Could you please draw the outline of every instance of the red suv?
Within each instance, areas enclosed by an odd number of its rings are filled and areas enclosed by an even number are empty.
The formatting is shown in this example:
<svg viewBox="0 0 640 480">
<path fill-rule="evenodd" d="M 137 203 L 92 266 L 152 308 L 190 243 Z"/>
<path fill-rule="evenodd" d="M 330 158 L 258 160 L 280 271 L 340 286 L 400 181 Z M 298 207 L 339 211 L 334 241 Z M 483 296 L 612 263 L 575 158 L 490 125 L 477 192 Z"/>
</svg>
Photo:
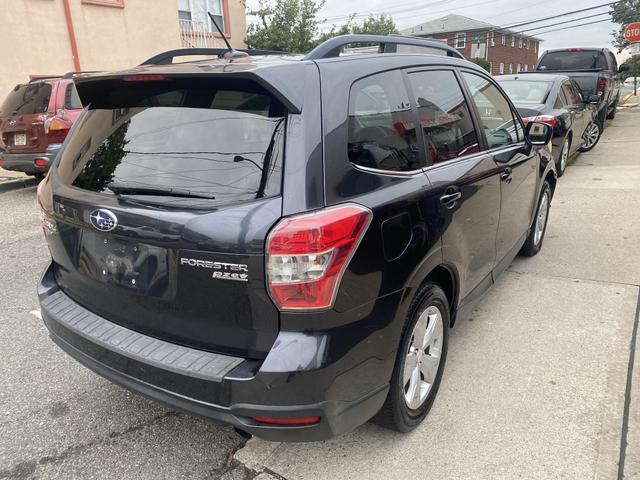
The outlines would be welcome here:
<svg viewBox="0 0 640 480">
<path fill-rule="evenodd" d="M 68 74 L 62 77 L 52 77 L 35 79 L 25 84 L 17 84 L 7 97 L 2 105 L 0 113 L 0 130 L 5 150 L 0 161 L 0 166 L 7 170 L 21 171 L 37 177 L 43 177 L 56 156 L 73 123 L 79 115 L 83 108 L 72 79 L 73 74 Z"/>
</svg>

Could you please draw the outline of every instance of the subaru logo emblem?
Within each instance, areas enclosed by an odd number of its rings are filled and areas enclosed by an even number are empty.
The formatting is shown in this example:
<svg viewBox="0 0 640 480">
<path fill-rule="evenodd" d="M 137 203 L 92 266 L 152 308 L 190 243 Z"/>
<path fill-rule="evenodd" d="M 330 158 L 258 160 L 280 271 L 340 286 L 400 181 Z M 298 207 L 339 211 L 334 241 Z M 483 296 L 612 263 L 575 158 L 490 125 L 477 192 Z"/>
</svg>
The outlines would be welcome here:
<svg viewBox="0 0 640 480">
<path fill-rule="evenodd" d="M 91 224 L 98 230 L 105 232 L 113 231 L 117 225 L 117 218 L 114 213 L 106 209 L 98 209 L 91 212 L 90 217 Z"/>
</svg>

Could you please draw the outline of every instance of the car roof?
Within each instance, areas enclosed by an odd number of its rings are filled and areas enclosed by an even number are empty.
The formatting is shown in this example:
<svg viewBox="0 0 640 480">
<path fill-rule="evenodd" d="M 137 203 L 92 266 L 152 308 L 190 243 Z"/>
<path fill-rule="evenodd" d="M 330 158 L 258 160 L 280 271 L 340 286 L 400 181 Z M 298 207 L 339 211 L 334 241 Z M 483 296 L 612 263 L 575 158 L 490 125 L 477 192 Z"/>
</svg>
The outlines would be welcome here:
<svg viewBox="0 0 640 480">
<path fill-rule="evenodd" d="M 518 74 L 508 75 L 500 75 L 494 77 L 496 81 L 504 80 L 511 81 L 515 81 L 520 80 L 553 83 L 557 81 L 564 80 L 569 80 L 569 77 L 566 75 L 561 75 L 542 73 L 533 73 L 523 72 Z"/>
<path fill-rule="evenodd" d="M 143 65 L 119 71 L 77 74 L 73 78 L 83 104 L 89 104 L 101 95 L 100 88 L 94 88 L 98 82 L 120 81 L 132 76 L 142 79 L 146 76 L 165 76 L 169 78 L 192 77 L 203 77 L 252 80 L 274 95 L 293 113 L 300 113 L 304 98 L 304 77 L 301 71 L 309 67 L 322 68 L 322 63 L 345 62 L 369 62 L 379 66 L 379 72 L 389 69 L 426 65 L 442 65 L 463 66 L 489 75 L 484 69 L 469 61 L 450 56 L 426 53 L 374 53 L 322 58 L 309 61 L 300 55 L 269 55 L 249 56 L 229 59 L 217 57 L 178 63 Z"/>
</svg>

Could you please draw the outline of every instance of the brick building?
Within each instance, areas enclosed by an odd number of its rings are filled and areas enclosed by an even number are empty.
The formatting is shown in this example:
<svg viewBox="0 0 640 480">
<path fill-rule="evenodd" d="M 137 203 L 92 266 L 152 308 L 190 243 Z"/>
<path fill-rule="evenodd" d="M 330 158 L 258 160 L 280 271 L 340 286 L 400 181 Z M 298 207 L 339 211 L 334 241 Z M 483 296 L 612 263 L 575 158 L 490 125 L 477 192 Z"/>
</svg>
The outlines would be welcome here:
<svg viewBox="0 0 640 480">
<path fill-rule="evenodd" d="M 441 40 L 458 49 L 463 56 L 469 60 L 484 59 L 490 63 L 492 75 L 507 74 L 532 70 L 540 51 L 540 44 L 542 40 L 483 22 L 458 15 L 451 14 L 444 17 L 414 26 L 402 31 L 401 34 Z"/>
</svg>

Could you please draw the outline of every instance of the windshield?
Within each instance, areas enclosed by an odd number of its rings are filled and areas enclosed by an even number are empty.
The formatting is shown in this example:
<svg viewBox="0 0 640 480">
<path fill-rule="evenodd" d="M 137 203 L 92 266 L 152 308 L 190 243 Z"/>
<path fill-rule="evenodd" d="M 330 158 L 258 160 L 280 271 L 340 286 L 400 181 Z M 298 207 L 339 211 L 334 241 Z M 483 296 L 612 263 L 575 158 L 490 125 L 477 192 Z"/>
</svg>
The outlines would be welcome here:
<svg viewBox="0 0 640 480">
<path fill-rule="evenodd" d="M 36 114 L 47 112 L 52 89 L 51 84 L 44 82 L 17 85 L 9 94 L 2 105 L 1 116 L 6 117 L 10 116 Z"/>
<path fill-rule="evenodd" d="M 222 204 L 280 194 L 284 128 L 284 114 L 280 105 L 268 94 L 226 90 L 209 90 L 171 90 L 137 102 L 145 106 L 90 110 L 81 119 L 74 135 L 63 153 L 58 171 L 64 181 L 78 188 L 112 195 L 163 198 L 163 203 L 178 203 L 181 197 L 199 198 Z"/>
<path fill-rule="evenodd" d="M 550 52 L 543 56 L 538 67 L 539 70 L 554 70 L 563 71 L 580 70 L 607 69 L 606 59 L 602 51 L 584 50 L 579 51 L 564 51 Z"/>
<path fill-rule="evenodd" d="M 501 86 L 514 103 L 527 104 L 540 104 L 545 103 L 551 84 L 550 82 L 540 81 L 506 80 L 504 81 L 499 81 Z"/>
</svg>

